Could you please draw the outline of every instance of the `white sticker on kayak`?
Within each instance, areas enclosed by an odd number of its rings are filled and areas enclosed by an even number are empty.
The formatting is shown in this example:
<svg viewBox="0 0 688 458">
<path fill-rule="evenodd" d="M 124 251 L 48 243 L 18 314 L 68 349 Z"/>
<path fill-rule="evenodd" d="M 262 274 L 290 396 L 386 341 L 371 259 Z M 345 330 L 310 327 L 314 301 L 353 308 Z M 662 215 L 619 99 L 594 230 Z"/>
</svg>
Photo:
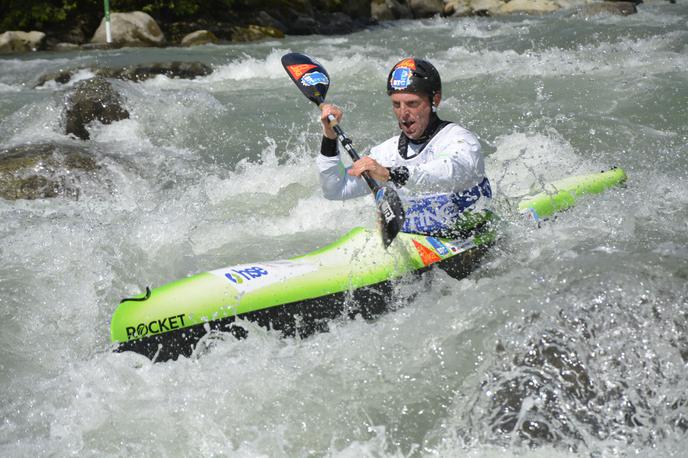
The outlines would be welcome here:
<svg viewBox="0 0 688 458">
<path fill-rule="evenodd" d="M 281 282 L 314 271 L 318 268 L 314 265 L 289 261 L 273 261 L 268 263 L 242 264 L 212 271 L 209 272 L 225 279 L 237 289 L 241 292 L 247 292 L 256 290 L 272 284 Z"/>
</svg>

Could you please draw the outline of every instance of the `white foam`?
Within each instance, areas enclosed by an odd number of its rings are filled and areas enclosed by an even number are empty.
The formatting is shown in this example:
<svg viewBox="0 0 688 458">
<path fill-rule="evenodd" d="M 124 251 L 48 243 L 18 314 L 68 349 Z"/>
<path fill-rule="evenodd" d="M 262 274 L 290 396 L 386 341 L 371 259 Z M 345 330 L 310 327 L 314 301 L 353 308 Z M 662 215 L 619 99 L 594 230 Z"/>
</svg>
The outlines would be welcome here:
<svg viewBox="0 0 688 458">
<path fill-rule="evenodd" d="M 266 58 L 256 58 L 248 55 L 231 61 L 227 64 L 222 65 L 216 68 L 212 74 L 205 78 L 207 81 L 215 83 L 230 80 L 230 81 L 260 79 L 285 79 L 285 71 L 281 63 L 281 59 L 282 55 L 290 51 L 281 49 L 273 49 Z"/>
<path fill-rule="evenodd" d="M 688 55 L 672 50 L 673 44 L 687 36 L 688 32 L 670 32 L 665 34 L 651 37 L 583 45 L 574 50 L 552 47 L 542 51 L 529 51 L 521 53 L 511 50 L 474 49 L 463 46 L 455 46 L 436 54 L 436 63 L 443 71 L 442 76 L 444 81 L 450 81 L 489 75 L 501 77 L 527 77 L 531 76 L 548 77 L 578 75 L 617 76 L 620 68 L 625 72 L 637 72 L 641 71 L 645 74 L 664 74 L 669 70 L 680 71 L 688 66 Z"/>
<path fill-rule="evenodd" d="M 494 189 L 498 193 L 513 197 L 519 196 L 525 191 L 540 189 L 544 183 L 591 170 L 587 161 L 577 154 L 566 140 L 551 128 L 546 134 L 518 132 L 500 136 L 495 141 L 496 151 L 486 158 L 486 169 Z"/>
</svg>

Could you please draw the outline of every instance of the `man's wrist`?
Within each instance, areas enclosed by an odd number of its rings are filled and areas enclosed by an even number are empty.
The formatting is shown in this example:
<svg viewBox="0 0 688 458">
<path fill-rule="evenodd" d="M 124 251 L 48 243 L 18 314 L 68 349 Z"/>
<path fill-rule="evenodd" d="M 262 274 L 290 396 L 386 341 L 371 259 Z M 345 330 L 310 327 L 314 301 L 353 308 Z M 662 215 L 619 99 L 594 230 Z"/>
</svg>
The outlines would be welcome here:
<svg viewBox="0 0 688 458">
<path fill-rule="evenodd" d="M 338 147 L 336 138 L 333 139 L 323 135 L 321 143 L 321 151 L 320 151 L 323 156 L 330 157 L 334 157 L 338 155 Z"/>
</svg>

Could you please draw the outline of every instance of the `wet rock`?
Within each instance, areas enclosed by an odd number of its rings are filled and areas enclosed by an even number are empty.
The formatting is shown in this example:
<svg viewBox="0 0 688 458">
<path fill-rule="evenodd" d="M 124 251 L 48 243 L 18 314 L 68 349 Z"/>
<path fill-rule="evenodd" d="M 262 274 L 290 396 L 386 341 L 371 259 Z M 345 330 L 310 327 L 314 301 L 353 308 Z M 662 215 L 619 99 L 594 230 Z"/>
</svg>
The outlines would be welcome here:
<svg viewBox="0 0 688 458">
<path fill-rule="evenodd" d="M 412 13 L 414 18 L 426 18 L 431 17 L 442 14 L 444 10 L 444 2 L 441 0 L 407 0 L 407 3 Z"/>
<path fill-rule="evenodd" d="M 90 135 L 86 127 L 91 121 L 98 121 L 104 124 L 109 124 L 116 121 L 129 118 L 129 112 L 123 107 L 121 97 L 114 89 L 111 84 L 102 77 L 98 76 L 77 83 L 72 93 L 67 96 L 65 114 L 65 133 L 74 135 L 81 139 L 89 139 Z"/>
<path fill-rule="evenodd" d="M 72 51 L 79 50 L 80 46 L 76 44 L 72 43 L 64 42 L 59 42 L 52 47 L 52 50 L 60 52 Z"/>
<path fill-rule="evenodd" d="M 286 24 L 288 28 L 286 32 L 293 35 L 308 35 L 320 33 L 320 25 L 313 17 L 296 11 L 292 11 L 293 18 Z"/>
<path fill-rule="evenodd" d="M 148 47 L 155 46 L 162 46 L 165 42 L 165 38 L 160 28 L 153 18 L 144 12 L 138 11 L 124 13 L 111 13 L 111 21 L 112 43 L 115 46 Z M 106 44 L 105 19 L 104 17 L 92 38 L 90 43 L 99 44 Z"/>
<path fill-rule="evenodd" d="M 0 197 L 8 200 L 49 198 L 61 196 L 78 199 L 80 192 L 80 182 L 84 177 L 92 175 L 100 168 L 87 149 L 75 146 L 54 144 L 29 144 L 6 149 L 0 151 Z"/>
<path fill-rule="evenodd" d="M 473 10 L 471 9 L 469 0 L 449 0 L 445 5 L 443 12 L 443 15 L 447 16 L 458 17 L 462 17 L 471 15 Z"/>
<path fill-rule="evenodd" d="M 550 13 L 559 10 L 561 6 L 550 0 L 512 0 L 501 6 L 498 11 L 501 14 L 525 13 L 528 14 L 541 14 Z"/>
<path fill-rule="evenodd" d="M 17 31 L 6 31 L 0 35 L 0 53 L 8 53 L 21 52 L 36 51 L 43 48 L 46 35 L 42 32 L 34 31 L 29 32 Z"/>
<path fill-rule="evenodd" d="M 62 69 L 55 72 L 51 72 L 43 75 L 39 78 L 34 87 L 38 87 L 42 86 L 48 82 L 53 81 L 60 84 L 65 84 L 69 82 L 73 76 L 73 73 L 77 70 L 62 70 Z"/>
<path fill-rule="evenodd" d="M 348 15 L 355 19 L 359 18 L 364 19 L 370 18 L 371 14 L 371 0 L 350 0 L 345 2 L 343 8 L 344 8 L 343 12 Z"/>
<path fill-rule="evenodd" d="M 279 19 L 265 11 L 260 11 L 257 16 L 256 21 L 257 24 L 263 26 L 270 27 L 274 28 L 283 32 L 287 30 L 287 28 L 283 22 Z"/>
<path fill-rule="evenodd" d="M 637 13 L 636 3 L 624 1 L 606 1 L 604 2 L 584 5 L 577 10 L 577 14 L 587 17 L 603 14 L 621 15 L 625 16 Z"/>
<path fill-rule="evenodd" d="M 203 45 L 208 44 L 215 44 L 219 41 L 216 35 L 211 32 L 207 30 L 198 30 L 183 37 L 181 41 L 181 45 L 186 47 L 193 46 Z"/>
<path fill-rule="evenodd" d="M 158 63 L 134 65 L 116 68 L 90 68 L 94 75 L 107 78 L 114 78 L 139 82 L 161 75 L 171 78 L 192 79 L 209 75 L 214 70 L 209 65 L 199 62 L 169 62 L 165 63 Z M 40 77 L 35 86 L 39 87 L 50 81 L 54 81 L 61 84 L 66 84 L 71 80 L 75 73 L 83 69 L 82 67 L 77 69 L 60 70 L 46 74 Z"/>
<path fill-rule="evenodd" d="M 96 75 L 98 76 L 135 81 L 143 81 L 155 77 L 159 75 L 163 75 L 169 78 L 194 79 L 198 77 L 206 76 L 212 73 L 212 68 L 208 65 L 198 62 L 182 62 L 176 61 L 174 62 L 133 65 L 120 68 L 105 68 L 96 70 Z"/>
<path fill-rule="evenodd" d="M 354 22 L 349 15 L 339 12 L 325 15 L 321 18 L 320 33 L 325 35 L 344 34 L 352 33 L 354 30 Z"/>
<path fill-rule="evenodd" d="M 284 33 L 279 30 L 268 26 L 250 25 L 247 27 L 236 27 L 232 29 L 232 41 L 237 42 L 251 42 L 269 38 L 284 38 Z"/>
<path fill-rule="evenodd" d="M 504 2 L 500 0 L 471 0 L 470 5 L 474 15 L 481 16 L 493 16 L 499 14 L 500 9 L 504 4 Z"/>
<path fill-rule="evenodd" d="M 397 0 L 372 0 L 371 5 L 371 16 L 378 21 L 382 21 L 402 19 L 410 19 L 414 16 L 411 10 L 405 2 L 401 2 Z"/>
</svg>

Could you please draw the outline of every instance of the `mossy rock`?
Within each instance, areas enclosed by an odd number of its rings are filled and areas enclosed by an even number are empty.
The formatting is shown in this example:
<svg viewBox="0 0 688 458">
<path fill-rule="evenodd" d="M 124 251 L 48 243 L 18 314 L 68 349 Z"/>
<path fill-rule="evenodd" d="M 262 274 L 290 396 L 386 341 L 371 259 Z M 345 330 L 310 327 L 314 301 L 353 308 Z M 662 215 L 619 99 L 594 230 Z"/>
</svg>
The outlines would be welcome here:
<svg viewBox="0 0 688 458">
<path fill-rule="evenodd" d="M 68 145 L 42 143 L 16 146 L 8 149 L 0 150 L 0 198 L 11 200 L 51 198 L 63 196 L 77 200 L 80 193 L 80 181 L 82 177 L 95 174 L 100 168 L 87 149 Z"/>
</svg>

